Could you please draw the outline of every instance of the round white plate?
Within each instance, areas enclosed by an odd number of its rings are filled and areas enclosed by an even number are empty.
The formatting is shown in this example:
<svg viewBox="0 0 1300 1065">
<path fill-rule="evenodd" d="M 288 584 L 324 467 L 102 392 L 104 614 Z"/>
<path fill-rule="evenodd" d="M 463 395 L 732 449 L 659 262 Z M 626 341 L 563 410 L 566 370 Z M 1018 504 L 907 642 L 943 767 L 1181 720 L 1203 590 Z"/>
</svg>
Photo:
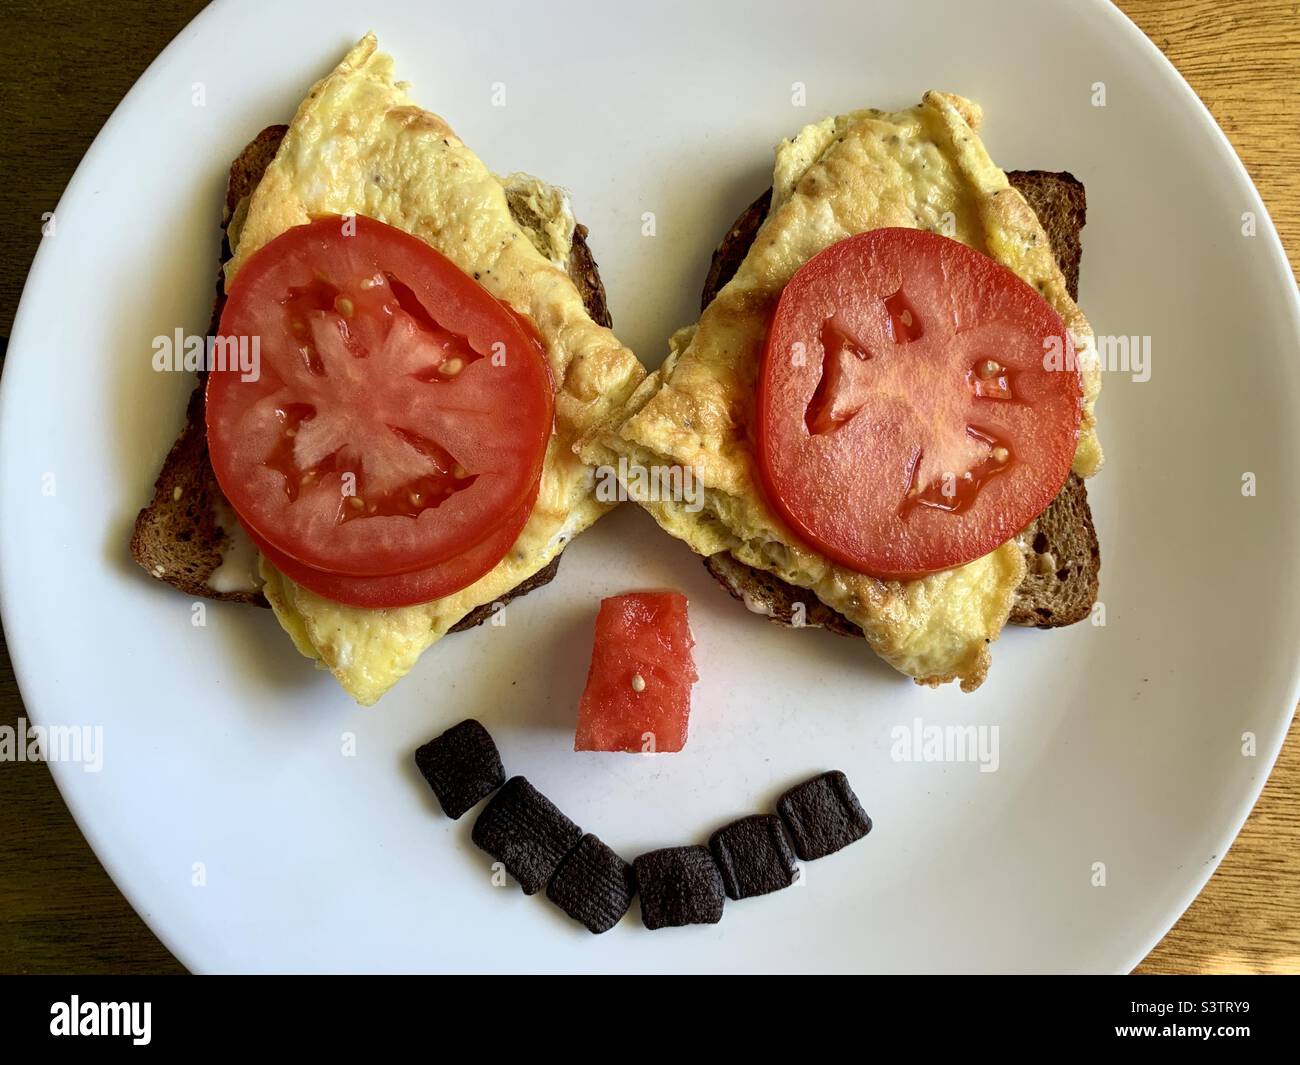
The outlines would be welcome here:
<svg viewBox="0 0 1300 1065">
<path fill-rule="evenodd" d="M 103 726 L 103 770 L 54 765 L 62 794 L 115 882 L 179 959 L 194 970 L 1129 970 L 1194 898 L 1237 832 L 1269 772 L 1297 699 L 1300 346 L 1296 290 L 1272 224 L 1229 145 L 1177 72 L 1121 14 L 1101 2 L 659 3 L 596 13 L 585 4 L 443 4 L 231 3 L 207 9 L 152 65 L 100 134 L 65 194 L 30 275 L 6 363 L 0 423 L 0 567 L 6 632 L 30 715 L 39 724 Z M 573 544 L 553 585 L 510 606 L 507 624 L 448 638 L 373 710 L 360 710 L 294 651 L 267 611 L 211 604 L 198 628 L 188 599 L 141 574 L 126 552 L 127 533 L 180 423 L 190 381 L 150 370 L 151 337 L 206 328 L 218 242 L 219 201 L 229 161 L 262 126 L 287 119 L 306 90 L 369 27 L 397 58 L 399 75 L 499 173 L 522 168 L 568 187 L 601 265 L 620 337 L 654 365 L 672 329 L 693 319 L 710 253 L 739 209 L 766 186 L 773 143 L 821 116 L 863 106 L 908 106 L 931 86 L 964 93 L 984 105 L 986 144 L 1002 167 L 1072 170 L 1088 187 L 1081 302 L 1099 333 L 1151 338 L 1150 380 L 1107 372 L 1099 412 L 1109 463 L 1090 488 L 1103 550 L 1104 625 L 1005 633 L 980 691 L 924 690 L 895 675 L 861 646 L 816 630 L 789 633 L 737 608 L 685 547 L 626 506 Z M 766 808 L 785 787 L 822 769 L 843 768 L 877 824 L 869 839 L 809 867 L 804 887 L 729 906 L 720 926 L 647 933 L 634 916 L 594 938 L 542 900 L 492 886 L 489 859 L 469 843 L 470 819 L 446 821 L 411 764 L 414 747 L 466 715 L 487 723 L 507 763 L 623 854 L 701 840 L 725 819 Z M 667 583 L 689 593 L 701 676 L 686 752 L 656 757 L 573 754 L 571 737 L 600 595 Z M 998 765 L 898 761 L 894 732 L 919 725 L 997 728 Z M 656 213 L 657 236 L 641 236 L 645 211 Z"/>
</svg>

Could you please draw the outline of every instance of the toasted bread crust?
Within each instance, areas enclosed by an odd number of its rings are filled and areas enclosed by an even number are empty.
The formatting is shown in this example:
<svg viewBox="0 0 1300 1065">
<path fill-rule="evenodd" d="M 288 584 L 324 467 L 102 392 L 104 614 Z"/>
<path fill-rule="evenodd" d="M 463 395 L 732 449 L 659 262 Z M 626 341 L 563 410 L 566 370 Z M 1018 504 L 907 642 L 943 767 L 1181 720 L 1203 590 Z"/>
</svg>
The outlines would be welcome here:
<svg viewBox="0 0 1300 1065">
<path fill-rule="evenodd" d="M 1014 624 L 1044 628 L 1054 628 L 1076 623 L 1089 616 L 1099 591 L 1100 550 L 1083 479 L 1073 474 L 1046 510 L 1021 535 L 1021 548 L 1026 564 L 1026 575 L 1018 589 L 1009 620 Z"/>
<path fill-rule="evenodd" d="M 146 572 L 192 596 L 269 606 L 265 598 L 257 591 L 217 592 L 207 581 L 220 564 L 227 537 L 216 516 L 224 500 L 209 461 L 205 426 L 204 377 L 203 373 L 188 403 L 185 426 L 165 460 L 150 503 L 138 514 L 130 541 L 131 554 Z M 218 264 L 215 297 L 208 333 L 216 335 L 225 302 L 222 265 L 232 256 L 230 230 L 279 147 L 288 126 L 278 125 L 264 128 L 231 164 L 225 199 L 222 226 L 222 255 Z M 567 269 L 593 321 L 608 328 L 611 324 L 605 290 L 587 240 L 587 228 L 576 224 Z M 529 577 L 498 602 L 503 603 L 549 583 L 558 570 L 559 554 L 546 567 Z M 458 632 L 480 624 L 492 616 L 493 604 L 474 610 L 450 629 Z"/>
<path fill-rule="evenodd" d="M 741 213 L 713 254 L 702 292 L 701 301 L 701 314 L 706 309 L 718 292 L 736 274 L 744 260 L 769 209 L 772 191 L 770 186 Z"/>
<path fill-rule="evenodd" d="M 579 223 L 575 226 L 567 272 L 578 290 L 588 314 L 595 323 L 612 329 L 612 318 L 608 309 L 606 291 L 598 270 L 598 266 L 587 242 L 588 228 Z"/>
<path fill-rule="evenodd" d="M 227 536 L 217 521 L 217 507 L 223 498 L 208 460 L 204 415 L 204 392 L 201 384 L 192 393 L 188 403 L 185 426 L 166 459 L 156 482 L 152 501 L 138 514 L 129 543 L 134 559 L 153 576 L 191 596 L 269 606 L 259 591 L 217 592 L 207 582 L 221 564 Z"/>
<path fill-rule="evenodd" d="M 825 628 L 840 635 L 864 637 L 863 629 L 826 605 L 810 591 L 788 583 L 772 573 L 751 567 L 735 558 L 730 552 L 724 551 L 704 558 L 705 567 L 731 595 L 752 612 L 791 627 L 814 627 Z"/>
<path fill-rule="evenodd" d="M 1014 624 L 1050 628 L 1072 624 L 1088 616 L 1099 590 L 1100 550 L 1083 480 L 1073 473 L 1057 497 L 1020 538 L 1028 572 L 1018 590 L 1009 620 Z M 816 599 L 812 593 L 745 564 L 725 552 L 704 559 L 705 567 L 732 595 L 756 613 L 788 625 L 822 627 L 842 635 L 863 636 L 860 628 Z M 1008 173 L 1008 179 L 1039 217 L 1060 266 L 1071 298 L 1076 300 L 1082 250 L 1080 232 L 1087 219 L 1084 185 L 1067 172 L 1020 171 Z M 750 204 L 735 221 L 713 255 L 701 298 L 702 312 L 740 267 L 768 211 L 771 193 L 769 188 Z"/>
</svg>

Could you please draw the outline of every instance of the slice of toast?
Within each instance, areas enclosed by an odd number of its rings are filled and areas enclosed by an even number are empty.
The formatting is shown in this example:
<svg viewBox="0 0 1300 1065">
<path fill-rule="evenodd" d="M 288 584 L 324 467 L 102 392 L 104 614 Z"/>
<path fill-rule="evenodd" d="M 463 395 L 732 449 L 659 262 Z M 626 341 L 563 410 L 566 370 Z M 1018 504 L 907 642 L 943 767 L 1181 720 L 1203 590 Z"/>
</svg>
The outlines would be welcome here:
<svg viewBox="0 0 1300 1065">
<path fill-rule="evenodd" d="M 188 403 L 185 426 L 162 466 L 151 502 L 138 514 L 130 542 L 131 554 L 146 571 L 191 596 L 269 606 L 259 590 L 215 590 L 210 582 L 232 544 L 229 509 L 219 488 L 208 457 L 205 426 L 204 383 L 202 375 Z M 264 128 L 231 164 L 224 207 L 222 253 L 218 267 L 215 300 L 208 334 L 216 334 L 225 300 L 222 266 L 232 255 L 230 229 L 240 226 L 247 201 L 275 154 L 288 127 L 281 125 Z M 576 224 L 567 269 L 591 318 L 600 325 L 611 326 L 604 287 L 586 239 L 587 228 Z M 547 584 L 556 574 L 560 555 L 497 602 L 502 603 Z M 451 631 L 473 627 L 490 618 L 496 603 L 469 612 Z M 522 227 L 538 221 L 524 216 L 528 205 L 510 200 L 511 212 Z"/>
<path fill-rule="evenodd" d="M 1072 473 L 1056 498 L 1018 539 L 1028 570 L 1018 590 L 1009 620 L 1014 624 L 1051 628 L 1076 623 L 1089 615 L 1099 589 L 1100 551 L 1083 480 Z M 704 559 L 706 568 L 734 596 L 755 612 L 788 625 L 820 626 L 843 635 L 862 636 L 861 628 L 812 597 L 807 590 L 793 586 L 772 574 L 750 567 L 725 552 Z M 1039 171 L 1009 172 L 1008 179 L 1035 211 L 1048 236 L 1072 297 L 1076 301 L 1081 252 L 1081 232 L 1086 220 L 1085 187 L 1070 174 Z M 714 253 L 700 302 L 702 312 L 740 267 L 767 213 L 771 192 L 769 188 L 739 215 Z"/>
</svg>

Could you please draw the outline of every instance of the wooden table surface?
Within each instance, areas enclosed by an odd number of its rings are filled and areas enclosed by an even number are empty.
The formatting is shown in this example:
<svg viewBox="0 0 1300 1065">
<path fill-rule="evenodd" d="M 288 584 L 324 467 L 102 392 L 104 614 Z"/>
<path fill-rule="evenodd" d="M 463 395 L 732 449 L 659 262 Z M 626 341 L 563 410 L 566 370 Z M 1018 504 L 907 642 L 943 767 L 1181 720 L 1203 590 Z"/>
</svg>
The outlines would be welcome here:
<svg viewBox="0 0 1300 1065">
<path fill-rule="evenodd" d="M 0 235 L 0 335 L 8 335 L 28 266 L 38 242 L 41 213 L 51 209 L 93 136 L 141 71 L 204 4 L 190 0 L 121 0 L 92 24 L 81 0 L 6 0 L 0 16 L 0 112 L 4 116 L 8 214 Z M 140 973 L 184 971 L 117 892 L 76 828 L 43 764 L 5 763 L 0 772 L 0 972 Z M 1271 211 L 1295 269 L 1300 261 L 1300 4 L 1289 0 L 1122 0 L 1120 5 L 1183 72 L 1232 140 Z M 1247 825 L 1200 897 L 1138 969 L 1141 973 L 1300 972 L 1300 724 L 1293 724 L 1286 748 Z M 7 654 L 0 639 L 0 724 L 12 724 L 24 713 Z"/>
</svg>

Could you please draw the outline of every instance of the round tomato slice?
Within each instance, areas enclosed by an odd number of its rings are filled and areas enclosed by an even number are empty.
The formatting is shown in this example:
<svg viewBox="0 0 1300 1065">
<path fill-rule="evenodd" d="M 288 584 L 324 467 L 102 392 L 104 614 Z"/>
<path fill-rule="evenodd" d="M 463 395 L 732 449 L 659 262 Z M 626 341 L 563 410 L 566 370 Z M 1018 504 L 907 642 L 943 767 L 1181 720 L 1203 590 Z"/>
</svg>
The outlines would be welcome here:
<svg viewBox="0 0 1300 1065">
<path fill-rule="evenodd" d="M 324 217 L 289 230 L 250 256 L 231 286 L 207 384 L 207 431 L 212 463 L 222 490 L 242 521 L 276 552 L 311 568 L 346 576 L 380 576 L 424 570 L 466 553 L 515 516 L 538 484 L 553 421 L 553 391 L 546 357 L 537 337 L 506 307 L 426 243 L 376 220 L 360 217 Z"/>
<path fill-rule="evenodd" d="M 531 514 L 536 496 L 506 521 L 466 552 L 426 569 L 384 576 L 370 577 L 345 576 L 314 569 L 284 555 L 259 537 L 253 530 L 245 528 L 253 543 L 277 569 L 296 583 L 334 602 L 373 609 L 414 605 L 449 596 L 472 584 L 494 568 L 511 549 Z"/>
<path fill-rule="evenodd" d="M 756 445 L 761 482 L 773 507 L 807 543 L 838 564 L 884 579 L 908 579 L 973 561 L 1015 536 L 1045 509 L 1065 482 L 1074 458 L 1082 406 L 1082 390 L 1073 345 L 1061 318 L 1041 296 L 1009 270 L 967 246 L 924 230 L 885 228 L 847 238 L 816 255 L 792 277 L 778 301 L 765 348 L 757 392 Z"/>
</svg>

